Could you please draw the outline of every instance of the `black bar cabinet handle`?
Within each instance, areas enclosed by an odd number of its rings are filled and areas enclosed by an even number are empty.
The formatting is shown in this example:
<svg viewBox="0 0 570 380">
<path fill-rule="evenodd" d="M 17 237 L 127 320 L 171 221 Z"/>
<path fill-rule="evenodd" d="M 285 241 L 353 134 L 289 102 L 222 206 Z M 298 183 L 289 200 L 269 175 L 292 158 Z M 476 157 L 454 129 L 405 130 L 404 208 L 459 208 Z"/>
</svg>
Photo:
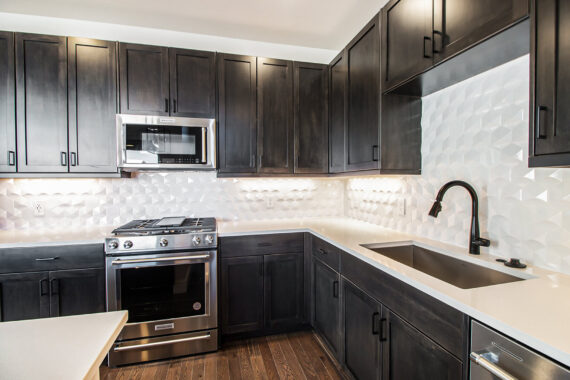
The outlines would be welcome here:
<svg viewBox="0 0 570 380">
<path fill-rule="evenodd" d="M 373 156 L 372 159 L 374 161 L 378 161 L 379 159 L 379 149 L 378 145 L 373 145 L 372 150 L 373 154 L 371 155 Z"/>
<path fill-rule="evenodd" d="M 169 112 L 169 99 L 167 98 L 165 98 L 165 112 Z"/>
<path fill-rule="evenodd" d="M 8 151 L 8 162 L 9 166 L 15 166 L 15 151 Z"/>
<path fill-rule="evenodd" d="M 50 282 L 50 294 L 53 295 L 57 295 L 59 292 L 59 280 L 57 279 L 52 279 Z"/>
<path fill-rule="evenodd" d="M 173 101 L 173 112 L 176 113 L 177 111 L 177 101 L 175 98 Z"/>
<path fill-rule="evenodd" d="M 443 34 L 442 32 L 437 30 L 433 30 L 433 52 L 436 53 L 441 53 L 443 49 Z M 439 47 L 438 49 L 438 45 L 436 41 L 436 37 L 439 38 Z"/>
<path fill-rule="evenodd" d="M 47 279 L 43 279 L 39 281 L 39 286 L 40 296 L 44 296 L 48 294 L 48 281 Z"/>
<path fill-rule="evenodd" d="M 75 152 L 71 152 L 71 166 L 76 166 L 77 164 L 77 154 Z"/>
<path fill-rule="evenodd" d="M 549 109 L 545 106 L 538 105 L 536 113 L 536 123 L 535 138 L 538 139 L 544 139 L 548 136 L 546 136 L 546 131 L 543 131 L 541 120 L 541 116 L 542 112 L 545 112 Z"/>
<path fill-rule="evenodd" d="M 374 312 L 372 315 L 372 333 L 373 335 L 377 335 L 380 333 L 379 318 L 379 314 L 378 312 Z"/>
<path fill-rule="evenodd" d="M 380 321 L 380 332 L 379 337 L 380 335 L 380 341 L 386 341 L 387 339 L 387 320 L 386 318 L 382 318 Z"/>
<path fill-rule="evenodd" d="M 333 296 L 334 298 L 338 298 L 339 294 L 339 281 L 334 281 L 333 284 Z"/>
<path fill-rule="evenodd" d="M 322 248 L 319 248 L 318 251 L 320 254 L 327 255 L 328 253 L 327 251 Z"/>
<path fill-rule="evenodd" d="M 60 159 L 61 157 L 61 165 L 63 166 L 67 166 L 67 153 L 65 152 L 61 152 Z"/>
<path fill-rule="evenodd" d="M 432 38 L 428 36 L 424 36 L 423 45 L 424 54 L 424 58 L 432 58 L 431 49 L 426 49 L 426 42 L 431 42 Z M 433 47 L 432 48 L 433 50 Z"/>
</svg>

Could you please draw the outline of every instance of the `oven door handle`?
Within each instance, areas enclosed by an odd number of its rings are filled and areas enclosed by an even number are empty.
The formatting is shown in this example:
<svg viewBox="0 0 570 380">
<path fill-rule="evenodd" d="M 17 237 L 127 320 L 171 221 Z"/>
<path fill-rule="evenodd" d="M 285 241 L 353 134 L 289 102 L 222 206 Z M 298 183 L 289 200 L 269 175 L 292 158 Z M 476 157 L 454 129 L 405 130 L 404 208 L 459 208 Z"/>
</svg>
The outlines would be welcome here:
<svg viewBox="0 0 570 380">
<path fill-rule="evenodd" d="M 167 341 L 155 342 L 143 344 L 127 346 L 116 346 L 113 350 L 117 352 L 124 351 L 134 350 L 138 350 L 153 347 L 173 344 L 178 343 L 193 341 L 207 339 L 211 338 L 211 333 L 206 333 L 208 334 L 198 336 L 178 339 L 168 340 Z"/>
<path fill-rule="evenodd" d="M 111 262 L 112 265 L 118 265 L 136 263 L 145 263 L 156 262 L 175 261 L 179 260 L 198 259 L 209 259 L 211 255 L 207 254 L 202 255 L 184 256 L 175 256 L 165 257 L 151 258 L 129 259 L 118 259 Z"/>
</svg>

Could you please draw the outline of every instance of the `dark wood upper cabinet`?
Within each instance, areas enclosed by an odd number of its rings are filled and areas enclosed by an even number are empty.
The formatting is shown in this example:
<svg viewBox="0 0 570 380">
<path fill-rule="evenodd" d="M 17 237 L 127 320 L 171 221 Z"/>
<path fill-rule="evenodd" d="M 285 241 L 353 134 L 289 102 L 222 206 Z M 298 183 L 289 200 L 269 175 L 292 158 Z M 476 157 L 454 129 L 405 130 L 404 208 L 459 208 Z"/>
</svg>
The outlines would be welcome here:
<svg viewBox="0 0 570 380">
<path fill-rule="evenodd" d="M 346 138 L 346 169 L 349 171 L 379 169 L 379 141 L 380 115 L 380 36 L 379 17 L 375 16 L 349 44 L 346 49 L 348 62 L 348 120 Z"/>
<path fill-rule="evenodd" d="M 328 69 L 328 65 L 294 62 L 294 148 L 295 156 L 294 173 L 328 173 Z"/>
<path fill-rule="evenodd" d="M 257 57 L 241 56 L 226 54 L 218 54 L 217 60 L 218 84 L 218 128 L 219 171 L 223 173 L 255 173 L 257 169 L 256 164 L 256 120 L 257 82 Z"/>
<path fill-rule="evenodd" d="M 346 153 L 345 144 L 347 120 L 347 66 L 346 50 L 344 50 L 330 63 L 330 83 L 329 106 L 330 115 L 329 130 L 329 172 L 336 173 L 344 172 L 346 168 Z"/>
<path fill-rule="evenodd" d="M 67 59 L 66 38 L 64 37 L 17 33 L 15 39 L 16 62 L 17 126 L 18 156 L 18 172 L 68 172 L 67 81 Z"/>
<path fill-rule="evenodd" d="M 257 58 L 258 83 L 257 112 L 258 116 L 257 123 L 257 134 L 258 172 L 267 174 L 286 173 L 293 173 L 294 162 L 293 155 L 293 65 L 291 61 L 280 60 L 265 58 Z"/>
<path fill-rule="evenodd" d="M 263 259 L 264 263 L 264 286 L 265 324 L 268 329 L 279 329 L 292 328 L 299 325 L 303 322 L 304 281 L 303 262 L 303 252 L 298 253 L 291 253 L 264 255 Z"/>
<path fill-rule="evenodd" d="M 567 1 L 545 0 L 534 0 L 533 5 L 531 44 L 531 94 L 529 167 L 570 166 L 570 110 L 568 106 L 570 102 L 570 49 L 570 5 Z"/>
<path fill-rule="evenodd" d="M 204 118 L 215 118 L 215 84 L 216 82 L 215 53 L 211 52 L 169 48 L 170 80 L 170 87 L 171 115 L 174 116 Z"/>
<path fill-rule="evenodd" d="M 121 43 L 119 47 L 120 85 L 120 107 L 121 113 L 128 114 L 169 115 L 170 111 L 169 86 L 169 60 L 167 47 Z"/>
<path fill-rule="evenodd" d="M 16 172 L 16 133 L 15 110 L 15 94 L 14 61 L 14 33 L 6 32 L 0 32 L 0 172 Z"/>
<path fill-rule="evenodd" d="M 436 63 L 462 51 L 472 45 L 507 27 L 528 14 L 529 10 L 529 0 L 480 0 L 476 1 L 466 0 L 433 0 L 433 12 L 434 16 L 433 23 L 433 43 L 434 59 Z"/>
<path fill-rule="evenodd" d="M 432 23 L 433 13 L 432 0 L 392 0 L 381 10 L 382 20 L 382 86 L 385 91 L 406 80 L 428 69 L 433 64 L 432 39 Z"/>
<path fill-rule="evenodd" d="M 117 73 L 116 56 L 117 44 L 113 42 L 79 38 L 68 38 L 68 70 L 69 156 L 70 172 L 117 172 L 116 147 L 116 137 L 115 116 L 117 112 Z"/>
<path fill-rule="evenodd" d="M 463 363 L 412 326 L 387 309 L 383 312 L 386 319 L 386 339 L 383 349 L 383 379 L 388 380 L 407 379 L 430 380 L 436 379 L 447 380 L 461 379 L 463 375 Z"/>
</svg>

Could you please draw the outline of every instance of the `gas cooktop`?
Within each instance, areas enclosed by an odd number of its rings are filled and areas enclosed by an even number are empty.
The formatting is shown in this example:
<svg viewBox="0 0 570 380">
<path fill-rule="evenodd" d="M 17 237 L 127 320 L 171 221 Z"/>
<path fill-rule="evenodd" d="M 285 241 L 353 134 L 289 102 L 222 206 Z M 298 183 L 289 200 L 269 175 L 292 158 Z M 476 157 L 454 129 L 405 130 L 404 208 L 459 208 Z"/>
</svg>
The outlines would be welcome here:
<svg viewBox="0 0 570 380">
<path fill-rule="evenodd" d="M 150 219 L 134 220 L 112 231 L 113 235 L 125 235 L 136 236 L 155 235 L 178 234 L 201 232 L 216 232 L 216 222 L 215 218 L 197 218 L 175 217 L 167 217 L 160 219 Z"/>
</svg>

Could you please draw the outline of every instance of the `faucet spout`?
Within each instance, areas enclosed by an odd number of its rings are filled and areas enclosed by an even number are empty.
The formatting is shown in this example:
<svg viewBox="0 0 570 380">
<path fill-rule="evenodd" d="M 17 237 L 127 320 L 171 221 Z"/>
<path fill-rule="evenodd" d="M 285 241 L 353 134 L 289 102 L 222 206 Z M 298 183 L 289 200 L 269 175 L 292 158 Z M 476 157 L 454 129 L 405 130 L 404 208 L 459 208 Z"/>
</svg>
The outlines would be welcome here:
<svg viewBox="0 0 570 380">
<path fill-rule="evenodd" d="M 441 202 L 445 194 L 451 187 L 458 186 L 465 188 L 470 194 L 472 202 L 472 213 L 469 244 L 469 253 L 474 254 L 480 254 L 480 247 L 483 246 L 487 247 L 490 245 L 490 241 L 480 237 L 478 214 L 478 197 L 474 188 L 466 182 L 458 180 L 454 180 L 449 182 L 442 186 L 437 195 L 436 199 L 429 212 L 429 215 L 436 218 L 442 209 Z"/>
</svg>

